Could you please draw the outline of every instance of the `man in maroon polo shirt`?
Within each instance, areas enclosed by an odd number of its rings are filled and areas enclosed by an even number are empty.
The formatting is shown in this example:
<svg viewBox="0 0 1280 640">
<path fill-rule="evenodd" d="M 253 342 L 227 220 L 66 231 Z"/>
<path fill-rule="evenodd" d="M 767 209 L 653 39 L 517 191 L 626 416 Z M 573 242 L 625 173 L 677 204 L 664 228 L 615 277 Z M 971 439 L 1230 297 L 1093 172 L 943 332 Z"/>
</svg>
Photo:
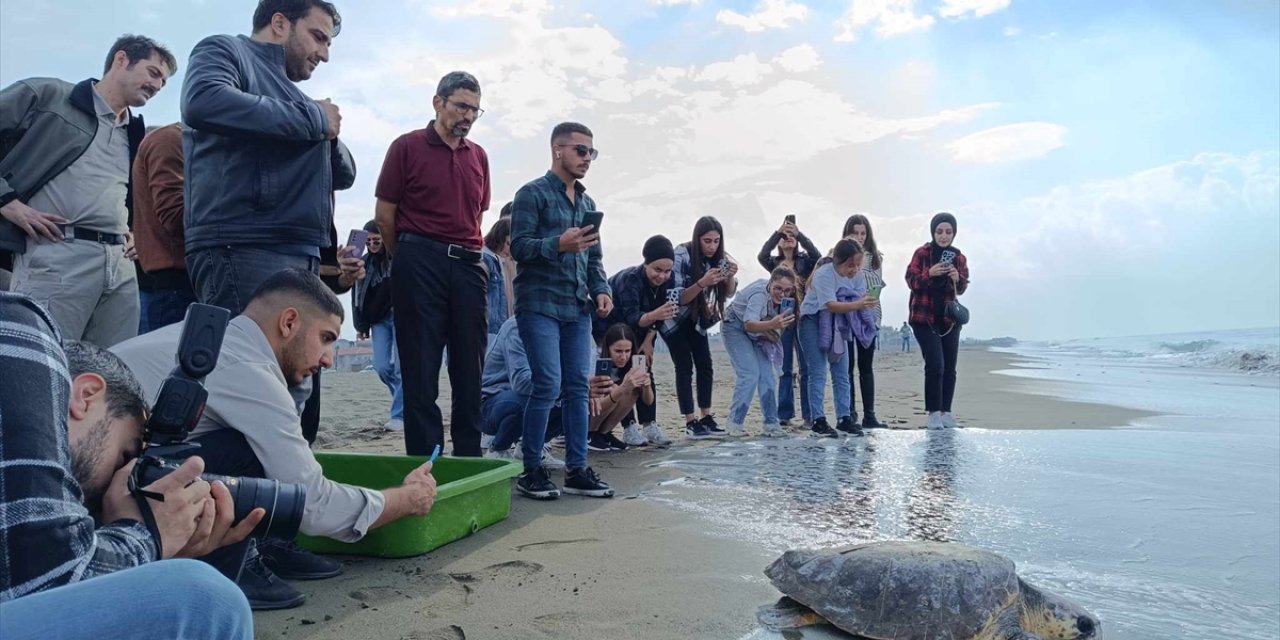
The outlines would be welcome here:
<svg viewBox="0 0 1280 640">
<path fill-rule="evenodd" d="M 487 275 L 482 263 L 481 215 L 490 207 L 490 175 L 487 154 L 480 146 L 465 139 L 473 123 L 482 114 L 479 82 L 470 73 L 455 71 L 442 77 L 432 101 L 436 117 L 423 129 L 406 133 L 390 144 L 376 188 L 376 221 L 381 230 L 385 249 L 395 257 L 390 279 L 404 395 L 405 444 L 408 455 L 428 455 L 437 443 L 443 447 L 443 417 L 437 404 L 439 372 L 445 346 L 449 352 L 448 368 L 452 397 L 451 432 L 454 455 L 480 457 L 481 379 L 487 336 Z"/>
</svg>

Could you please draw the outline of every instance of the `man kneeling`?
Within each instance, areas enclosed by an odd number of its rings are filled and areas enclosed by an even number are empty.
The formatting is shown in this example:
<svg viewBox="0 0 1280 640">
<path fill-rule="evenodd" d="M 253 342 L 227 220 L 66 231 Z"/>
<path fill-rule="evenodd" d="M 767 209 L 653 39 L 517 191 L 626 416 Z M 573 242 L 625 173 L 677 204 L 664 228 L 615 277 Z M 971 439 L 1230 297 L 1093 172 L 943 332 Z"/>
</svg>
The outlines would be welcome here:
<svg viewBox="0 0 1280 640">
<path fill-rule="evenodd" d="M 315 275 L 303 269 L 288 269 L 272 275 L 258 288 L 243 313 L 230 321 L 216 367 L 205 380 L 208 397 L 205 413 L 189 439 L 199 444 L 209 473 L 266 478 L 305 485 L 307 493 L 301 531 L 308 535 L 328 537 L 347 542 L 359 540 L 370 530 L 405 516 L 426 514 L 434 502 L 436 487 L 429 462 L 409 473 L 400 487 L 377 491 L 326 480 L 302 433 L 299 414 L 306 395 L 297 393 L 297 387 L 323 367 L 333 366 L 333 346 L 341 330 L 344 311 L 336 295 Z M 300 550 L 291 541 L 267 540 L 259 543 L 260 554 L 251 548 L 240 548 L 207 560 L 228 568 L 244 564 L 238 583 L 255 610 L 288 608 L 301 605 L 306 596 L 275 576 L 291 579 L 319 579 L 339 575 L 340 563 Z M 173 358 L 184 323 L 179 323 L 119 344 L 113 349 L 134 372 L 146 393 L 153 397 L 173 364 Z"/>
</svg>

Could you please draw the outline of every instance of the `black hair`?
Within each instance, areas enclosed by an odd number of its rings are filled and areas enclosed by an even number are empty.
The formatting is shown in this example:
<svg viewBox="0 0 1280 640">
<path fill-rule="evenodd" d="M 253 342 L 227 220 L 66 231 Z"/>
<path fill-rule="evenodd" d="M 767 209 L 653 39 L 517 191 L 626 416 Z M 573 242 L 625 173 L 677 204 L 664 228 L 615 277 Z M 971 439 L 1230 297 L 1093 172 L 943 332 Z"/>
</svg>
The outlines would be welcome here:
<svg viewBox="0 0 1280 640">
<path fill-rule="evenodd" d="M 555 126 L 551 134 L 551 142 L 554 143 L 559 140 L 565 139 L 575 133 L 581 134 L 594 139 L 594 135 L 590 129 L 584 125 L 574 122 L 563 122 Z"/>
<path fill-rule="evenodd" d="M 70 375 L 73 379 L 81 374 L 90 373 L 101 376 L 106 384 L 107 411 L 110 418 L 132 417 L 141 424 L 145 422 L 147 406 L 140 385 L 128 367 L 116 354 L 90 343 L 69 341 L 64 344 L 64 350 Z"/>
<path fill-rule="evenodd" d="M 125 34 L 118 38 L 112 46 L 106 58 L 103 74 L 109 72 L 113 64 L 116 53 L 123 51 L 126 55 L 129 67 L 134 66 L 137 62 L 148 59 L 154 54 L 158 54 L 162 61 L 169 69 L 170 76 L 177 71 L 177 63 L 175 57 L 167 48 L 148 37 L 139 35 Z"/>
<path fill-rule="evenodd" d="M 770 282 L 784 278 L 790 279 L 794 282 L 796 279 L 796 273 L 791 269 L 785 266 L 777 266 L 770 273 Z"/>
<path fill-rule="evenodd" d="M 317 275 L 306 269 L 298 268 L 289 268 L 272 274 L 258 287 L 251 298 L 250 303 L 272 296 L 285 296 L 300 301 L 316 310 L 345 319 L 345 312 L 337 296 Z"/>
<path fill-rule="evenodd" d="M 628 340 L 634 349 L 636 345 L 636 337 L 634 332 L 628 324 L 619 322 L 610 326 L 605 332 L 601 342 L 601 352 L 603 357 L 609 357 L 609 350 L 611 345 L 622 340 Z"/>
<path fill-rule="evenodd" d="M 257 32 L 269 25 L 273 16 L 277 13 L 283 14 L 286 19 L 292 24 L 308 15 L 313 8 L 318 8 L 327 13 L 332 19 L 334 27 L 331 37 L 336 37 L 341 31 L 342 19 L 334 4 L 323 0 L 260 0 L 253 16 L 253 32 Z"/>
<path fill-rule="evenodd" d="M 438 84 L 436 91 L 436 95 L 443 99 L 449 99 L 457 90 L 466 90 L 471 91 L 479 95 L 481 91 L 478 80 L 470 73 L 463 71 L 452 71 L 442 77 Z"/>
<path fill-rule="evenodd" d="M 863 254 L 862 246 L 854 240 L 846 238 L 839 241 L 835 246 L 832 254 L 833 264 L 837 265 L 842 264 L 854 257 Z"/>
<path fill-rule="evenodd" d="M 512 215 L 513 209 L 513 202 L 509 201 L 501 208 L 500 214 L 500 218 L 508 218 Z"/>
<path fill-rule="evenodd" d="M 498 253 L 510 237 L 511 233 L 511 221 L 509 217 L 500 217 L 492 226 L 484 238 L 485 246 L 491 251 Z"/>
<path fill-rule="evenodd" d="M 845 237 L 852 235 L 855 225 L 863 225 L 866 231 L 866 239 L 862 247 L 871 255 L 871 268 L 874 270 L 881 268 L 881 256 L 874 238 L 874 235 L 871 224 L 866 216 L 862 214 L 856 214 L 849 217 L 844 226 L 842 236 Z"/>
</svg>

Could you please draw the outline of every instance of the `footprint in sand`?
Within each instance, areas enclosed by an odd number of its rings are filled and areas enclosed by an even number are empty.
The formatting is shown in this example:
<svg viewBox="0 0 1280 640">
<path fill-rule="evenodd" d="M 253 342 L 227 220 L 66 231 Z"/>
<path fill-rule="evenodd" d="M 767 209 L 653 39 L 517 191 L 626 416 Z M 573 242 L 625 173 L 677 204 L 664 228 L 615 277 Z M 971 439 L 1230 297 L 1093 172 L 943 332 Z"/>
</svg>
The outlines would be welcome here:
<svg viewBox="0 0 1280 640">
<path fill-rule="evenodd" d="M 454 573 L 448 574 L 452 579 L 461 583 L 469 583 L 481 581 L 506 580 L 517 580 L 526 578 L 540 572 L 544 569 L 543 565 L 533 562 L 515 560 L 491 565 L 478 571 Z"/>
<path fill-rule="evenodd" d="M 466 636 L 462 628 L 456 625 L 451 625 L 427 631 L 414 631 L 409 635 L 404 637 L 405 640 L 465 640 Z"/>
</svg>

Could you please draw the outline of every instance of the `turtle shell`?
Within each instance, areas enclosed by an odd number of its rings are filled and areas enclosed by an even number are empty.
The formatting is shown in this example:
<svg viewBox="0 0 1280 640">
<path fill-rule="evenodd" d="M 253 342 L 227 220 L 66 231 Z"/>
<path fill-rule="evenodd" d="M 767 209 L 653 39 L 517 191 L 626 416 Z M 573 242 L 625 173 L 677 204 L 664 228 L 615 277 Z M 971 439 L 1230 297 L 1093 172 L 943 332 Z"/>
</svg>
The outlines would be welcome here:
<svg viewBox="0 0 1280 640">
<path fill-rule="evenodd" d="M 1000 612 L 1019 603 L 1019 585 L 1014 563 L 1000 555 L 962 545 L 928 542 L 892 541 L 860 545 L 841 552 L 788 551 L 767 568 L 765 573 L 782 593 L 807 606 L 844 631 L 878 640 L 956 640 L 972 638 L 983 630 L 992 631 Z"/>
</svg>

